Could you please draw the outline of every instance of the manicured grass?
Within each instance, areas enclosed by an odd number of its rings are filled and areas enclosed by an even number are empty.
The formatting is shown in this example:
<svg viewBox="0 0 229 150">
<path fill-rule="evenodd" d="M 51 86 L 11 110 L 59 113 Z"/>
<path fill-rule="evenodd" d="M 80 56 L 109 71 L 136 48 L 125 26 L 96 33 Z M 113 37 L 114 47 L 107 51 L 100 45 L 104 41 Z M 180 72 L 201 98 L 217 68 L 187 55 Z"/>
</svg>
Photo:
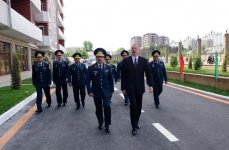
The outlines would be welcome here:
<svg viewBox="0 0 229 150">
<path fill-rule="evenodd" d="M 208 75 L 215 75 L 215 71 L 213 66 L 203 66 L 201 70 L 196 71 L 193 69 L 188 69 L 187 65 L 185 65 L 184 72 L 189 73 L 201 74 Z M 171 64 L 165 64 L 166 70 L 171 71 L 175 71 L 179 72 L 180 68 L 178 65 L 176 68 L 173 68 L 169 65 Z M 222 72 L 220 66 L 219 68 L 219 76 L 229 77 L 229 72 Z"/>
<path fill-rule="evenodd" d="M 201 90 L 209 92 L 215 93 L 220 95 L 229 96 L 229 90 L 225 90 L 217 89 L 212 87 L 206 86 L 201 85 L 192 83 L 184 82 L 178 80 L 174 80 L 170 79 L 168 81 L 173 83 L 185 86 L 190 87 Z"/>
<path fill-rule="evenodd" d="M 22 85 L 21 89 L 17 90 L 12 90 L 11 87 L 6 87 L 0 88 L 0 115 L 2 114 L 20 102 L 35 92 L 35 89 L 32 84 L 31 78 L 29 79 L 27 79 L 21 82 L 24 84 L 26 84 L 27 85 Z"/>
</svg>

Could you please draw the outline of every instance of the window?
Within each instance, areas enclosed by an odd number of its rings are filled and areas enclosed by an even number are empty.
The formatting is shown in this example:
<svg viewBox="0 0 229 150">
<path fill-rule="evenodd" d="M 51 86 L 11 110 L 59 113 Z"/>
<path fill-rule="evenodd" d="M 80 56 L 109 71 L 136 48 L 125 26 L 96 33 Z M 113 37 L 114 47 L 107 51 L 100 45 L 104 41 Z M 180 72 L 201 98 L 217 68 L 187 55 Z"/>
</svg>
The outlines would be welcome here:
<svg viewBox="0 0 229 150">
<path fill-rule="evenodd" d="M 42 35 L 44 35 L 44 26 L 38 26 L 40 30 L 41 28 L 42 31 Z"/>
<path fill-rule="evenodd" d="M 9 74 L 11 69 L 10 70 L 11 66 L 11 60 L 10 49 L 10 45 L 9 43 L 1 42 L 0 40 L 0 76 L 2 75 Z"/>
<path fill-rule="evenodd" d="M 16 52 L 19 59 L 20 67 L 21 67 L 21 71 L 28 71 L 29 70 L 28 65 L 28 48 L 16 45 Z"/>
</svg>

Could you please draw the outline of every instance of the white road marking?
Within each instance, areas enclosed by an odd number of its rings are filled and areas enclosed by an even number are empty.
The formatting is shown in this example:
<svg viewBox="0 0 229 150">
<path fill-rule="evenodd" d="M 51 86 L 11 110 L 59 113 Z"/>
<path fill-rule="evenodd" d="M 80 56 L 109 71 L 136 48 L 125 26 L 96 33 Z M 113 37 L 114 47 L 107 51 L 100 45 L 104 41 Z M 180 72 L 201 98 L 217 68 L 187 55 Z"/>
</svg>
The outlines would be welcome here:
<svg viewBox="0 0 229 150">
<path fill-rule="evenodd" d="M 156 128 L 168 139 L 172 142 L 176 142 L 180 140 L 178 139 L 171 133 L 159 123 L 153 123 L 152 125 Z"/>
<path fill-rule="evenodd" d="M 115 86 L 114 89 L 115 91 L 119 91 L 118 90 Z"/>
<path fill-rule="evenodd" d="M 120 93 L 120 95 L 124 100 L 124 97 L 123 93 Z"/>
<path fill-rule="evenodd" d="M 145 112 L 142 108 L 141 112 L 144 113 Z"/>
</svg>

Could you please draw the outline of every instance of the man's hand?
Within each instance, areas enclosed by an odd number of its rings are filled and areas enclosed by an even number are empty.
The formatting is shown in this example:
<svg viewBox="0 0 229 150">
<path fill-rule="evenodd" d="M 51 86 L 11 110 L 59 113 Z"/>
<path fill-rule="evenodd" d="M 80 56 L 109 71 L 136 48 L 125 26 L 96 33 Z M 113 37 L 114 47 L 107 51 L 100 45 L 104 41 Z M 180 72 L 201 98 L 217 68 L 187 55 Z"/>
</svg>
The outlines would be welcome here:
<svg viewBox="0 0 229 150">
<path fill-rule="evenodd" d="M 92 93 L 87 94 L 91 97 L 94 97 L 94 94 Z"/>
<path fill-rule="evenodd" d="M 126 90 L 122 90 L 123 95 L 126 95 L 126 93 L 127 95 Z"/>
<path fill-rule="evenodd" d="M 149 93 L 153 93 L 153 87 L 149 87 Z"/>
<path fill-rule="evenodd" d="M 69 86 L 72 86 L 72 83 L 68 83 Z"/>
<path fill-rule="evenodd" d="M 165 84 L 167 84 L 167 81 L 165 81 Z"/>
<path fill-rule="evenodd" d="M 117 82 L 120 82 L 120 79 L 118 79 Z"/>
</svg>

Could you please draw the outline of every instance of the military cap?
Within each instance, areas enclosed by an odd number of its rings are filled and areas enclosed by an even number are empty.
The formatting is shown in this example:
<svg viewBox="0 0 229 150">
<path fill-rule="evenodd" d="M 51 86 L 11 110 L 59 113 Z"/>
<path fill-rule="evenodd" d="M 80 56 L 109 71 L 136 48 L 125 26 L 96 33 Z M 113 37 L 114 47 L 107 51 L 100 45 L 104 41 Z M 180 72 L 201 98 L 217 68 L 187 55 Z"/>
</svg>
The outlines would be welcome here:
<svg viewBox="0 0 229 150">
<path fill-rule="evenodd" d="M 71 56 L 74 58 L 81 58 L 81 54 L 80 53 L 76 53 Z"/>
<path fill-rule="evenodd" d="M 128 56 L 129 54 L 130 53 L 126 50 L 123 50 L 120 54 L 122 56 L 125 52 Z"/>
<path fill-rule="evenodd" d="M 110 54 L 106 54 L 106 57 L 110 57 L 108 58 L 112 59 L 112 56 Z"/>
<path fill-rule="evenodd" d="M 157 53 L 160 55 L 162 53 L 158 50 L 155 50 L 152 52 L 152 56 Z"/>
<path fill-rule="evenodd" d="M 46 52 L 40 51 L 36 51 L 35 53 L 35 57 L 40 56 L 44 57 L 45 53 Z"/>
<path fill-rule="evenodd" d="M 95 48 L 94 55 L 96 56 L 98 56 L 102 57 L 106 56 L 107 53 L 106 53 L 105 49 L 101 48 L 97 48 L 96 50 Z"/>
<path fill-rule="evenodd" d="M 63 54 L 65 53 L 61 50 L 56 50 L 55 53 L 56 56 L 58 52 L 62 53 Z"/>
</svg>

